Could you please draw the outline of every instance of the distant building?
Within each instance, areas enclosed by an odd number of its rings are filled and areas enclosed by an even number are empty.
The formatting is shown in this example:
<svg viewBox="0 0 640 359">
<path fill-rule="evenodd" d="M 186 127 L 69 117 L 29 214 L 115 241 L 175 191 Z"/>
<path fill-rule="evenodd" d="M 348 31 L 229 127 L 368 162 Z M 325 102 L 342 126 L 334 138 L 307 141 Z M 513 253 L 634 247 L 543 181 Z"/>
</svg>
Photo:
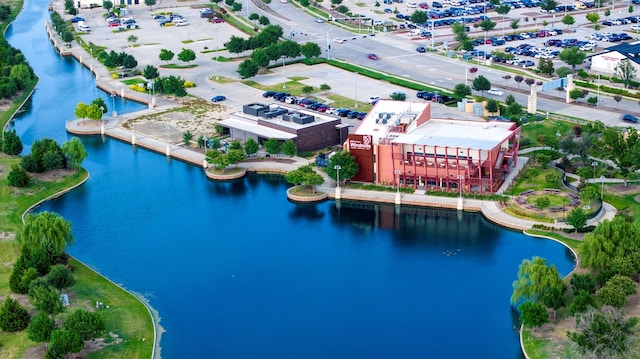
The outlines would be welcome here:
<svg viewBox="0 0 640 359">
<path fill-rule="evenodd" d="M 615 74 L 615 68 L 621 60 L 629 59 L 636 69 L 637 73 L 640 73 L 640 42 L 635 42 L 633 43 L 624 43 L 606 48 L 603 52 L 591 56 L 591 65 L 590 67 L 592 71 L 607 74 Z"/>
<path fill-rule="evenodd" d="M 504 181 L 505 176 L 517 163 L 519 141 L 521 128 L 512 122 L 472 120 L 431 119 L 431 103 L 422 103 L 380 100 L 371 110 L 366 117 L 345 142 L 345 148 L 356 157 L 360 170 L 352 180 L 429 190 L 460 190 L 461 185 L 464 192 L 494 193 Z"/>
<path fill-rule="evenodd" d="M 293 140 L 298 151 L 313 151 L 340 144 L 346 140 L 348 133 L 348 125 L 342 124 L 340 118 L 304 110 L 299 107 L 291 107 L 278 104 L 267 105 L 258 103 L 243 105 L 243 111 L 234 113 L 229 118 L 219 122 L 234 140 L 245 141 L 251 137 L 260 144 L 272 138 L 282 141 Z"/>
</svg>

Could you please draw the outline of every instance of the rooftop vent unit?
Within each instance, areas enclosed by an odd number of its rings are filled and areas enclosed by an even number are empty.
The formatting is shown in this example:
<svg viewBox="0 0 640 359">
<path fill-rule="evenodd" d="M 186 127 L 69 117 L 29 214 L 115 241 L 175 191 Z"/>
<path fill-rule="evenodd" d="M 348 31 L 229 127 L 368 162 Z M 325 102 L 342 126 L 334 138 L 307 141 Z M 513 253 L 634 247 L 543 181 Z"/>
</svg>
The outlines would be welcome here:
<svg viewBox="0 0 640 359">
<path fill-rule="evenodd" d="M 243 106 L 243 113 L 255 116 L 259 116 L 263 115 L 261 114 L 270 110 L 268 106 L 263 104 L 257 103 L 252 103 Z"/>
<path fill-rule="evenodd" d="M 290 121 L 299 124 L 306 124 L 314 122 L 315 118 L 313 115 L 305 114 L 297 112 L 289 112 L 291 113 L 284 114 L 282 118 L 286 121 Z"/>
</svg>

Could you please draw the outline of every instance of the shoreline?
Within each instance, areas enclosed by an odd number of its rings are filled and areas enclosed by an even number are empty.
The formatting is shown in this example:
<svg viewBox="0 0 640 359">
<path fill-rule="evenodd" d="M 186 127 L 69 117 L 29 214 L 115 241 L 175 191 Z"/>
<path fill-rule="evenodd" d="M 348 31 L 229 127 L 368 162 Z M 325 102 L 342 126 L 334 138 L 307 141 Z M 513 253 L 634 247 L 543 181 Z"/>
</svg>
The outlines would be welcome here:
<svg viewBox="0 0 640 359">
<path fill-rule="evenodd" d="M 459 199 L 455 197 L 448 197 L 430 196 L 426 193 L 422 194 L 403 194 L 398 204 L 394 192 L 384 192 L 343 189 L 339 199 L 335 195 L 335 188 L 327 186 L 318 187 L 318 191 L 325 193 L 329 199 L 336 201 L 345 200 L 384 204 L 389 204 L 450 210 L 460 210 L 468 212 L 479 212 L 487 221 L 510 230 L 520 231 L 531 237 L 541 237 L 526 233 L 526 229 L 530 229 L 537 222 L 524 220 L 508 215 L 501 210 L 495 201 L 467 199 Z M 120 117 L 113 120 L 107 120 L 107 126 L 103 125 L 88 129 L 77 126 L 77 120 L 66 122 L 67 132 L 77 135 L 104 135 L 119 141 L 143 148 L 203 168 L 207 179 L 208 167 L 203 154 L 181 146 L 163 142 L 148 136 L 141 136 L 119 126 L 124 119 Z M 282 174 L 288 171 L 289 166 L 267 161 L 258 163 L 244 162 L 240 164 L 247 172 L 256 173 L 269 173 Z M 136 295 L 119 286 L 124 290 L 133 295 L 147 308 L 154 324 L 154 350 L 152 358 L 160 355 L 160 344 L 161 336 L 156 327 L 162 328 L 159 323 L 161 317 L 148 303 L 147 299 L 141 295 Z M 96 80 L 96 87 L 109 93 L 109 86 L 98 76 L 97 69 L 83 61 L 83 56 L 77 57 L 71 52 L 64 55 L 57 46 L 55 41 L 50 37 L 55 48 L 64 56 L 72 56 L 93 73 Z M 123 89 L 118 95 L 123 98 L 146 104 L 153 108 L 152 102 L 145 98 L 129 96 Z M 553 227 L 557 230 L 569 226 L 552 223 L 542 223 L 547 226 Z M 576 254 L 569 246 L 553 238 L 543 237 L 559 242 Z M 571 273 L 577 268 L 579 258 L 575 255 L 576 263 Z M 528 356 L 520 339 L 523 355 Z M 137 115 L 137 113 L 131 113 L 127 116 Z M 108 278 L 98 273 L 112 283 Z"/>
</svg>

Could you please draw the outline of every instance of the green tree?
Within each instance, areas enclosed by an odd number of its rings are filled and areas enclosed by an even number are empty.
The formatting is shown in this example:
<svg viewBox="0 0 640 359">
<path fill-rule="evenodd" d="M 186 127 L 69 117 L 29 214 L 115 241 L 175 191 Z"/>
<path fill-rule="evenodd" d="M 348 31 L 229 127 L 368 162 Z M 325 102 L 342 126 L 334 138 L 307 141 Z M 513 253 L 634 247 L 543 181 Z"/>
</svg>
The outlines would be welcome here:
<svg viewBox="0 0 640 359">
<path fill-rule="evenodd" d="M 300 45 L 297 42 L 289 40 L 280 43 L 279 48 L 280 46 L 280 53 L 284 56 L 288 58 L 295 58 L 301 55 Z"/>
<path fill-rule="evenodd" d="M 253 77 L 257 74 L 260 67 L 254 61 L 247 59 L 242 62 L 239 66 L 237 71 L 240 76 L 244 79 Z"/>
<path fill-rule="evenodd" d="M 540 5 L 540 8 L 547 11 L 555 10 L 555 9 L 557 6 L 557 2 L 554 0 L 543 0 Z"/>
<path fill-rule="evenodd" d="M 103 8 L 109 13 L 110 11 L 113 7 L 113 2 L 109 0 L 103 0 L 102 5 Z"/>
<path fill-rule="evenodd" d="M 297 151 L 295 143 L 293 140 L 287 140 L 283 143 L 282 148 L 282 152 L 286 155 L 292 157 L 297 153 Z"/>
<path fill-rule="evenodd" d="M 265 49 L 261 48 L 254 50 L 250 57 L 252 61 L 260 67 L 262 68 L 266 68 L 269 64 L 270 60 L 270 58 Z"/>
<path fill-rule="evenodd" d="M 14 82 L 18 87 L 20 89 L 25 89 L 28 85 L 33 79 L 33 72 L 28 65 L 22 64 L 17 64 L 10 67 L 9 74 L 9 79 L 14 81 Z M 73 36 L 71 33 L 71 40 L 67 41 L 64 38 L 63 41 L 68 42 L 73 41 Z"/>
<path fill-rule="evenodd" d="M 188 62 L 187 63 L 196 59 L 196 55 L 194 51 L 190 49 L 183 48 L 181 52 L 178 55 L 178 59 L 184 62 Z"/>
<path fill-rule="evenodd" d="M 496 25 L 496 23 L 488 19 L 484 19 L 486 20 L 482 20 L 479 24 L 479 26 L 483 31 L 487 32 L 490 31 L 494 29 Z"/>
<path fill-rule="evenodd" d="M 410 17 L 411 22 L 415 23 L 416 24 L 422 24 L 428 21 L 428 16 L 426 12 L 424 11 L 417 10 L 412 13 Z"/>
<path fill-rule="evenodd" d="M 62 41 L 68 44 L 69 44 L 74 40 L 74 36 L 72 32 L 66 30 L 62 32 L 61 37 Z"/>
<path fill-rule="evenodd" d="M 322 54 L 322 52 L 319 45 L 313 42 L 308 42 L 306 43 L 300 47 L 300 53 L 307 59 L 318 57 Z"/>
<path fill-rule="evenodd" d="M 564 292 L 563 288 L 557 287 L 551 287 L 546 291 L 542 297 L 542 301 L 544 304 L 546 306 L 553 309 L 554 313 L 554 320 L 557 316 L 557 310 L 565 305 L 565 301 Z"/>
<path fill-rule="evenodd" d="M 590 13 L 586 14 L 586 19 L 594 25 L 594 30 L 596 30 L 596 27 L 600 19 L 600 17 L 598 13 L 596 12 L 592 12 L 594 13 Z"/>
<path fill-rule="evenodd" d="M 306 165 L 299 168 L 293 171 L 288 172 L 285 176 L 285 178 L 289 183 L 296 184 L 300 184 L 304 186 L 308 186 L 312 188 L 312 193 L 315 193 L 315 187 L 323 183 L 324 181 L 323 177 L 314 171 L 310 165 Z"/>
<path fill-rule="evenodd" d="M 54 287 L 43 278 L 39 281 L 40 277 L 30 283 L 28 295 L 30 303 L 39 311 L 51 315 L 55 315 L 64 311 L 64 308 Z"/>
<path fill-rule="evenodd" d="M 596 200 L 600 198 L 600 192 L 597 186 L 591 185 L 587 186 L 586 186 L 580 190 L 580 196 L 583 201 L 587 201 L 591 204 L 593 200 Z"/>
<path fill-rule="evenodd" d="M 50 340 L 51 333 L 56 327 L 55 320 L 51 318 L 45 313 L 39 313 L 33 317 L 28 327 L 28 338 L 36 343 L 47 342 Z"/>
<path fill-rule="evenodd" d="M 576 273 L 571 278 L 570 282 L 572 286 L 574 292 L 578 293 L 582 290 L 586 291 L 591 294 L 596 292 L 596 284 L 595 280 L 591 274 L 587 273 L 582 274 Z"/>
<path fill-rule="evenodd" d="M 193 138 L 193 133 L 192 135 L 191 131 L 187 130 L 187 131 L 183 133 L 183 142 L 185 146 L 189 146 Z"/>
<path fill-rule="evenodd" d="M 551 288 L 563 288 L 562 280 L 554 264 L 547 266 L 545 258 L 536 257 L 531 260 L 524 259 L 519 268 L 518 279 L 512 283 L 514 290 L 510 301 L 514 304 L 525 302 L 535 302 L 542 298 L 545 292 Z"/>
<path fill-rule="evenodd" d="M 547 59 L 541 58 L 538 65 L 538 69 L 541 73 L 546 74 L 550 76 L 554 73 L 554 67 L 553 62 L 551 59 Z"/>
<path fill-rule="evenodd" d="M 562 50 L 558 56 L 560 60 L 564 62 L 568 65 L 572 66 L 573 72 L 575 72 L 576 65 L 582 64 L 586 57 L 586 53 L 580 50 L 576 45 L 572 47 L 568 47 Z"/>
<path fill-rule="evenodd" d="M 95 105 L 102 110 L 103 114 L 108 112 L 108 108 L 103 98 L 98 97 L 91 101 L 90 105 Z"/>
<path fill-rule="evenodd" d="M 548 322 L 548 314 L 543 304 L 539 303 L 526 302 L 519 306 L 520 314 L 520 320 L 524 326 L 532 328 L 538 327 Z"/>
<path fill-rule="evenodd" d="M 235 12 L 240 12 L 242 9 L 242 4 L 238 2 L 234 2 L 232 5 L 232 10 Z"/>
<path fill-rule="evenodd" d="M 30 317 L 27 310 L 19 304 L 16 300 L 11 297 L 7 297 L 4 302 L 2 307 L 0 309 L 0 330 L 7 332 L 23 331 L 29 325 Z"/>
<path fill-rule="evenodd" d="M 562 23 L 568 27 L 574 24 L 575 23 L 575 19 L 572 15 L 566 14 L 562 19 Z"/>
<path fill-rule="evenodd" d="M 240 142 L 241 141 L 235 140 L 233 141 L 232 141 L 229 148 L 232 150 L 243 150 L 242 146 Z"/>
<path fill-rule="evenodd" d="M 497 100 L 493 99 L 489 99 L 485 107 L 486 110 L 491 113 L 494 113 L 499 111 L 499 104 Z"/>
<path fill-rule="evenodd" d="M 606 19 L 607 18 L 611 15 L 611 10 L 609 9 L 605 9 L 604 14 Z"/>
<path fill-rule="evenodd" d="M 102 336 L 106 328 L 104 320 L 98 313 L 89 312 L 83 309 L 78 309 L 69 316 L 64 322 L 64 328 L 68 330 L 73 331 L 79 334 L 81 339 L 85 341 L 90 340 L 94 340 Z"/>
<path fill-rule="evenodd" d="M 576 232 L 581 229 L 586 225 L 587 221 L 587 217 L 585 212 L 582 208 L 578 207 L 579 208 L 575 208 L 568 213 L 566 219 L 566 223 L 570 225 L 574 228 Z"/>
<path fill-rule="evenodd" d="M 238 164 L 238 163 L 243 161 L 246 159 L 246 155 L 242 149 L 231 149 L 226 153 L 227 157 L 230 164 L 233 164 L 236 168 Z"/>
<path fill-rule="evenodd" d="M 13 164 L 9 173 L 7 177 L 8 185 L 12 187 L 25 187 L 29 184 L 30 180 L 30 176 L 28 172 L 19 164 Z"/>
<path fill-rule="evenodd" d="M 48 358 L 65 358 L 68 353 L 75 353 L 80 351 L 84 346 L 84 342 L 78 333 L 74 331 L 65 329 L 57 329 L 52 332 L 46 356 Z M 145 0 L 145 3 L 152 2 L 155 4 L 155 0 Z"/>
<path fill-rule="evenodd" d="M 474 45 L 470 38 L 465 30 L 465 25 L 462 23 L 455 23 L 451 25 L 452 32 L 455 34 L 455 39 L 458 43 L 457 49 L 461 49 L 467 51 L 472 50 Z"/>
<path fill-rule="evenodd" d="M 621 80 L 627 89 L 631 83 L 635 80 L 636 74 L 636 69 L 631 61 L 627 59 L 622 59 L 614 68 L 615 76 Z"/>
<path fill-rule="evenodd" d="M 569 311 L 571 315 L 575 315 L 579 313 L 583 313 L 591 308 L 595 308 L 596 304 L 595 297 L 591 294 L 584 290 L 580 290 L 577 295 L 574 295 L 573 299 L 570 306 Z"/>
<path fill-rule="evenodd" d="M 514 19 L 510 22 L 510 26 L 514 31 L 514 35 L 515 33 L 515 31 L 519 28 L 519 24 L 520 20 L 518 19 Z"/>
<path fill-rule="evenodd" d="M 576 89 L 571 90 L 569 94 L 570 98 L 577 101 L 577 100 L 585 97 L 586 95 L 583 90 L 579 89 L 576 88 Z"/>
<path fill-rule="evenodd" d="M 567 331 L 568 338 L 579 346 L 582 352 L 590 357 L 604 358 L 615 357 L 626 353 L 630 347 L 633 333 L 633 329 L 638 322 L 638 318 L 624 319 L 624 311 L 613 310 L 599 311 L 592 309 L 584 313 L 576 316 L 576 332 Z"/>
<path fill-rule="evenodd" d="M 607 281 L 604 286 L 599 289 L 596 293 L 596 296 L 599 302 L 603 305 L 608 305 L 618 309 L 622 308 L 627 304 L 628 296 L 636 293 L 636 283 L 631 278 L 620 275 L 616 275 Z"/>
<path fill-rule="evenodd" d="M 347 180 L 349 180 L 357 174 L 359 170 L 359 166 L 354 157 L 350 152 L 341 150 L 334 153 L 334 155 L 329 158 L 328 166 L 324 169 L 328 176 L 334 180 L 337 180 L 338 172 L 335 166 L 340 166 L 339 175 L 341 183 L 343 183 Z"/>
<path fill-rule="evenodd" d="M 263 145 L 265 149 L 268 154 L 273 155 L 277 154 L 281 152 L 281 146 L 280 142 L 276 139 L 274 138 L 270 138 L 270 139 L 264 142 Z"/>
<path fill-rule="evenodd" d="M 159 59 L 162 61 L 170 62 L 174 57 L 175 56 L 174 52 L 171 51 L 167 49 L 161 49 L 159 56 Z"/>
<path fill-rule="evenodd" d="M 259 144 L 252 138 L 250 138 L 246 140 L 245 145 L 245 150 L 246 154 L 250 157 L 254 154 L 259 150 Z"/>
<path fill-rule="evenodd" d="M 258 20 L 260 16 L 256 13 L 251 13 L 249 16 L 249 20 L 254 21 Z"/>
<path fill-rule="evenodd" d="M 467 85 L 461 83 L 456 85 L 455 84 L 454 91 L 453 90 L 454 96 L 455 96 L 461 99 L 471 95 L 471 88 Z"/>
<path fill-rule="evenodd" d="M 263 15 L 261 15 L 258 21 L 260 25 L 266 26 L 270 24 L 270 22 L 269 18 Z"/>
<path fill-rule="evenodd" d="M 147 7 L 148 5 L 151 11 L 153 6 L 154 5 L 156 4 L 156 0 L 144 0 L 144 3 Z"/>
<path fill-rule="evenodd" d="M 130 44 L 130 46 L 135 47 L 135 45 L 137 42 L 139 38 L 138 37 L 134 35 L 131 35 L 127 37 L 127 40 Z"/>
<path fill-rule="evenodd" d="M 207 162 L 214 164 L 215 168 L 224 172 L 224 171 L 230 164 L 230 162 L 227 156 L 216 150 L 210 150 L 212 151 L 207 151 L 206 158 Z"/>
<path fill-rule="evenodd" d="M 23 145 L 20 138 L 16 133 L 15 129 L 4 132 L 4 138 L 2 141 L 2 152 L 8 155 L 16 156 L 20 154 L 23 149 Z"/>
<path fill-rule="evenodd" d="M 80 140 L 76 137 L 72 137 L 70 140 L 62 144 L 61 148 L 64 155 L 67 161 L 67 167 L 71 169 L 79 170 L 81 168 L 83 161 L 89 156 L 84 146 Z"/>
<path fill-rule="evenodd" d="M 97 121 L 101 120 L 104 114 L 104 111 L 105 107 L 101 107 L 95 104 L 90 104 L 86 109 L 86 117 L 92 120 Z"/>
<path fill-rule="evenodd" d="M 157 68 L 151 65 L 147 65 L 143 70 L 143 74 L 144 78 L 150 80 L 158 78 L 160 76 L 159 72 Z"/>
<path fill-rule="evenodd" d="M 616 216 L 612 221 L 604 220 L 597 226 L 593 232 L 586 234 L 579 248 L 581 259 L 580 263 L 582 267 L 589 268 L 598 271 L 608 269 L 611 264 L 613 259 L 617 257 L 622 257 L 627 253 L 638 249 L 640 241 L 640 233 L 636 228 L 633 223 L 620 216 Z"/>
<path fill-rule="evenodd" d="M 62 289 L 70 287 L 75 284 L 75 279 L 73 274 L 70 269 L 66 265 L 62 264 L 56 264 L 51 267 L 49 272 L 46 277 L 46 279 L 54 288 L 58 289 L 61 294 Z"/>
<path fill-rule="evenodd" d="M 80 103 L 77 104 L 75 110 L 74 109 L 74 114 L 76 118 L 86 118 L 88 117 L 87 113 L 88 105 L 85 103 L 80 102 Z"/>
<path fill-rule="evenodd" d="M 606 157 L 616 165 L 624 179 L 625 188 L 628 185 L 627 180 L 630 173 L 634 172 L 640 168 L 640 158 L 637 153 L 640 153 L 640 136 L 637 130 L 631 127 L 627 128 L 625 133 L 613 127 L 606 127 L 601 137 L 601 143 L 602 149 Z"/>
<path fill-rule="evenodd" d="M 472 87 L 474 90 L 479 91 L 481 92 L 481 96 L 484 98 L 483 93 L 491 88 L 491 84 L 489 80 L 484 76 L 483 75 L 479 75 L 473 80 Z"/>
<path fill-rule="evenodd" d="M 31 213 L 25 216 L 24 225 L 18 230 L 17 237 L 18 242 L 21 244 L 22 248 L 33 249 L 43 248 L 52 256 L 58 256 L 64 253 L 67 246 L 73 244 L 73 236 L 71 232 L 71 224 L 56 213 L 46 211 L 35 214 Z"/>
</svg>

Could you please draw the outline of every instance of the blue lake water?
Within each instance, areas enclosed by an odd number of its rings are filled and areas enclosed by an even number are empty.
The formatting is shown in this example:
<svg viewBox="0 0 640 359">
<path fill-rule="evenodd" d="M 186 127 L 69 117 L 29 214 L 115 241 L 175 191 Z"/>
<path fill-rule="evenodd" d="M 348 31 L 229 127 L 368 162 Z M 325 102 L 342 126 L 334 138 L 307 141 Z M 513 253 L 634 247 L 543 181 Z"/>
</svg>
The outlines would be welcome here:
<svg viewBox="0 0 640 359">
<path fill-rule="evenodd" d="M 68 252 L 128 289 L 145 295 L 160 315 L 165 332 L 161 341 L 163 358 L 208 358 L 212 357 L 271 358 L 521 358 L 515 319 L 509 300 L 520 262 L 535 255 L 544 257 L 566 275 L 575 265 L 570 252 L 555 242 L 531 238 L 490 224 L 479 215 L 411 208 L 397 212 L 393 206 L 327 202 L 314 205 L 299 205 L 288 202 L 284 193 L 288 185 L 276 176 L 251 176 L 238 182 L 218 183 L 205 180 L 202 169 L 113 140 L 96 136 L 82 139 L 90 155 L 84 164 L 91 174 L 90 180 L 78 189 L 39 208 L 58 212 L 72 222 L 76 242 Z M 42 80 L 27 111 L 14 124 L 26 145 L 45 136 L 63 142 L 69 138 L 63 127 L 78 102 L 89 102 L 100 95 L 109 106 L 112 100 L 96 88 L 92 75 L 73 60 L 61 58 L 49 44 L 42 25 L 48 15 L 46 0 L 26 1 L 24 11 L 6 34 L 11 43 L 23 51 Z M 121 113 L 141 109 L 143 105 L 117 100 L 115 109 Z"/>
</svg>

